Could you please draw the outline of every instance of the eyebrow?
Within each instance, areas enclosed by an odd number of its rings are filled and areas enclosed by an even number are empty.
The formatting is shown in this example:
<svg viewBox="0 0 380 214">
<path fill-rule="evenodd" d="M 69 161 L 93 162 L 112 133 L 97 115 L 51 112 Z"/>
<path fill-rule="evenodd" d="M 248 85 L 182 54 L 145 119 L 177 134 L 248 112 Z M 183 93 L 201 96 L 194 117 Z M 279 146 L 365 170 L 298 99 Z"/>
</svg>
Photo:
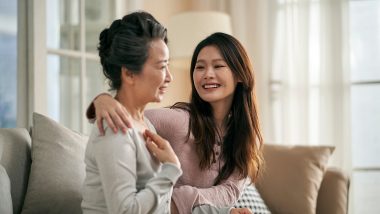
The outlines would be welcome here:
<svg viewBox="0 0 380 214">
<path fill-rule="evenodd" d="M 168 60 L 160 60 L 156 62 L 156 64 L 167 63 L 169 62 L 169 58 Z"/>
<path fill-rule="evenodd" d="M 225 62 L 225 60 L 221 58 L 217 59 L 212 60 L 212 62 L 222 61 Z M 203 62 L 203 63 L 207 60 L 199 59 L 201 60 L 197 60 L 196 63 L 200 63 Z"/>
</svg>

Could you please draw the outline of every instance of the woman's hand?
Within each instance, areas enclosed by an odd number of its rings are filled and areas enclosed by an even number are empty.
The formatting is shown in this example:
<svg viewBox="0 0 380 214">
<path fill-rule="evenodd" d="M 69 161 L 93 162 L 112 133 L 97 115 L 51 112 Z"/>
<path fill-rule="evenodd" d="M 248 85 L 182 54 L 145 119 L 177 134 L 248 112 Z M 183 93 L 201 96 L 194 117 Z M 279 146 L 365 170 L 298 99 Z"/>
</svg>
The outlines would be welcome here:
<svg viewBox="0 0 380 214">
<path fill-rule="evenodd" d="M 177 165 L 179 169 L 181 166 L 179 160 L 177 156 L 174 152 L 169 142 L 158 135 L 148 130 L 145 130 L 144 135 L 146 139 L 146 145 L 150 153 L 157 158 L 160 162 L 164 163 L 167 162 L 172 163 L 176 165 Z"/>
<path fill-rule="evenodd" d="M 126 133 L 127 128 L 131 128 L 131 123 L 129 118 L 129 114 L 125 107 L 108 94 L 104 93 L 95 98 L 93 102 L 94 104 L 97 124 L 100 134 L 104 135 L 103 119 L 105 119 L 109 127 L 117 134 L 119 128 L 123 133 Z"/>
<path fill-rule="evenodd" d="M 233 208 L 232 210 L 231 208 L 230 214 L 253 214 L 253 212 L 248 208 Z"/>
</svg>

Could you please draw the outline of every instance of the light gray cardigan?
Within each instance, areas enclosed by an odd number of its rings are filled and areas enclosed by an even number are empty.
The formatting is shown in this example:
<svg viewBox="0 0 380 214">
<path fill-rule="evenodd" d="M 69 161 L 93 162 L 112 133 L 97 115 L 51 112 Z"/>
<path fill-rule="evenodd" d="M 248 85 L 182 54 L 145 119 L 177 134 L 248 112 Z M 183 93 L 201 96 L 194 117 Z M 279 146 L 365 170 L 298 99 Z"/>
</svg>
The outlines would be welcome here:
<svg viewBox="0 0 380 214">
<path fill-rule="evenodd" d="M 127 134 L 119 133 L 115 135 L 109 127 L 104 122 L 105 132 L 105 136 L 100 136 L 98 129 L 95 124 L 92 130 L 86 150 L 85 158 L 86 168 L 86 176 L 83 187 L 83 195 L 82 208 L 84 214 L 103 213 L 170 213 L 170 203 L 173 185 L 175 184 L 182 172 L 176 165 L 168 163 L 160 164 L 149 152 L 146 147 L 141 131 L 132 128 L 127 130 Z M 155 132 L 154 128 L 148 120 L 146 120 L 150 130 Z"/>
</svg>

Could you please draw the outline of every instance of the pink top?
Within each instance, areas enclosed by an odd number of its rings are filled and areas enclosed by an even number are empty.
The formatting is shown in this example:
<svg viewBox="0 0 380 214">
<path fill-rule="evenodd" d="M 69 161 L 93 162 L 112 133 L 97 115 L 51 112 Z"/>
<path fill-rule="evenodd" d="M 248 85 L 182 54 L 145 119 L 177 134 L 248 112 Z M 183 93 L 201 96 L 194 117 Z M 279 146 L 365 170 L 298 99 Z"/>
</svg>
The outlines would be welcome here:
<svg viewBox="0 0 380 214">
<path fill-rule="evenodd" d="M 223 165 L 223 161 L 217 161 L 212 165 L 210 169 L 202 171 L 199 167 L 199 159 L 196 152 L 193 136 L 191 134 L 189 141 L 186 141 L 189 119 L 189 114 L 185 111 L 178 109 L 161 108 L 159 109 L 150 109 L 145 111 L 145 116 L 149 119 L 156 129 L 158 134 L 170 142 L 181 163 L 183 174 L 178 180 L 175 186 L 172 197 L 178 209 L 180 214 L 187 214 L 191 213 L 193 207 L 198 205 L 207 204 L 218 207 L 233 206 L 238 199 L 245 185 L 245 179 L 238 179 L 236 174 L 231 175 L 227 180 L 217 186 L 213 186 L 214 181 Z M 220 145 L 215 145 L 215 151 L 218 157 L 220 154 Z"/>
</svg>

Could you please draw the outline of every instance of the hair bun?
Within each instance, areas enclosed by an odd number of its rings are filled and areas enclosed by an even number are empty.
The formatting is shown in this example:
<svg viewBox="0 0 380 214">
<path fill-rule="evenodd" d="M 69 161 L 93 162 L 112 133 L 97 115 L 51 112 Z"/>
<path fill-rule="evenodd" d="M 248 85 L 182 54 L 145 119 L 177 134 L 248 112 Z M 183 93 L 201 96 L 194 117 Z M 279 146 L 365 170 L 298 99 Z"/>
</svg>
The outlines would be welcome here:
<svg viewBox="0 0 380 214">
<path fill-rule="evenodd" d="M 99 55 L 102 64 L 103 66 L 106 59 L 109 55 L 109 51 L 111 43 L 110 41 L 109 43 L 109 29 L 107 28 L 100 33 L 99 38 L 99 43 L 98 47 Z"/>
<path fill-rule="evenodd" d="M 112 43 L 113 39 L 117 33 L 121 28 L 122 24 L 122 20 L 118 19 L 114 21 L 113 22 L 110 27 L 105 29 L 100 33 L 99 40 L 99 45 L 98 49 L 99 51 L 99 55 L 101 59 L 101 63 L 104 64 L 106 60 L 109 56 L 110 54 L 110 50 Z"/>
</svg>

